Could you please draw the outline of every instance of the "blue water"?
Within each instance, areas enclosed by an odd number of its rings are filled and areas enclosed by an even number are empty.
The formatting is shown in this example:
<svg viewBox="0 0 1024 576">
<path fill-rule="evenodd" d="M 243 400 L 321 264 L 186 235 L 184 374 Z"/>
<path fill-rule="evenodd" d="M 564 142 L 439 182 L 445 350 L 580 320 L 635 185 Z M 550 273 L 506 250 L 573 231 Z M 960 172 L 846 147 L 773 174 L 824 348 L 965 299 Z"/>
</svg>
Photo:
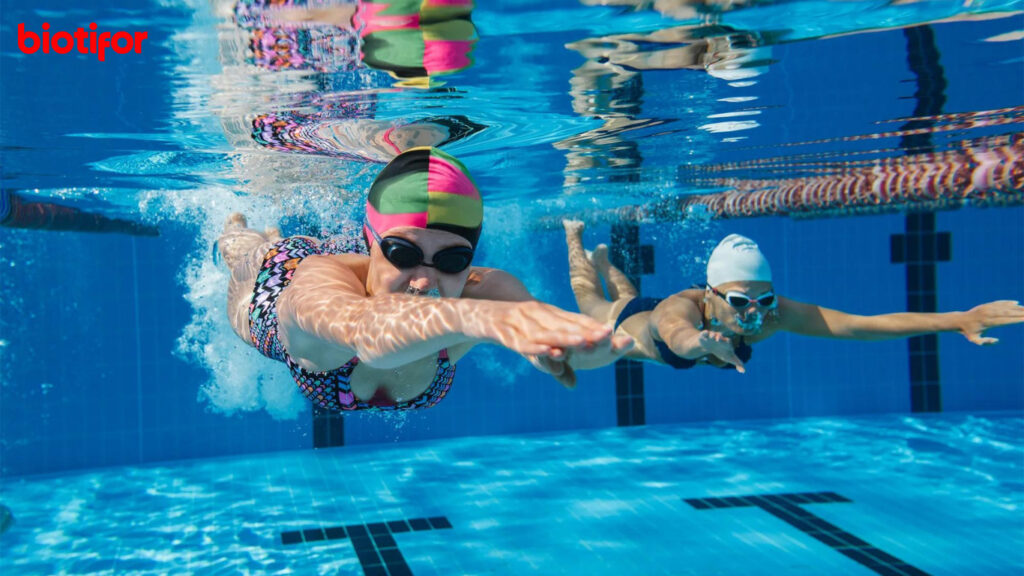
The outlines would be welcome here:
<svg viewBox="0 0 1024 576">
<path fill-rule="evenodd" d="M 270 149 L 250 137 L 252 119 L 265 114 L 303 115 L 333 122 L 339 105 L 365 111 L 334 125 L 343 135 L 440 116 L 462 116 L 483 128 L 445 146 L 471 169 L 486 201 L 485 225 L 477 262 L 510 270 L 540 299 L 573 311 L 560 218 L 587 219 L 586 246 L 609 241 L 622 223 L 613 207 L 655 207 L 728 187 L 707 174 L 771 180 L 851 168 L 859 160 L 900 157 L 916 144 L 893 134 L 928 100 L 950 118 L 929 122 L 928 148 L 954 151 L 965 140 L 1020 133 L 1024 95 L 1024 1 L 894 3 L 882 0 L 753 2 L 708 14 L 619 7 L 567 0 L 479 2 L 471 17 L 478 36 L 470 67 L 441 77 L 431 89 L 397 86 L 394 77 L 358 62 L 318 69 L 272 70 L 255 64 L 246 51 L 251 31 L 234 24 L 228 0 L 115 0 L 98 7 L 65 0 L 0 3 L 0 186 L 30 201 L 55 203 L 159 228 L 159 237 L 0 228 L 0 500 L 17 519 L 0 537 L 0 572 L 5 574 L 238 573 L 402 573 L 394 549 L 414 574 L 464 574 L 1008 574 L 1024 573 L 1022 502 L 1024 328 L 994 329 L 999 345 L 980 348 L 951 332 L 934 340 L 942 414 L 911 414 L 914 357 L 905 341 L 845 342 L 780 335 L 757 346 L 747 374 L 707 369 L 682 372 L 645 364 L 642 382 L 618 382 L 613 366 L 585 373 L 570 393 L 506 350 L 482 346 L 460 363 L 455 387 L 437 408 L 398 417 L 345 416 L 344 447 L 314 451 L 314 417 L 283 367 L 260 356 L 230 332 L 223 307 L 227 273 L 210 255 L 226 215 L 244 211 L 255 226 L 280 225 L 284 232 L 344 236 L 358 229 L 366 189 L 387 156 L 356 138 L 300 153 Z M 832 218 L 686 218 L 672 210 L 638 222 L 637 242 L 651 250 L 653 269 L 640 278 L 644 296 L 663 296 L 702 280 L 706 257 L 719 238 L 734 231 L 754 238 L 771 260 L 778 292 L 788 297 L 862 314 L 906 310 L 911 295 L 934 295 L 939 311 L 960 310 L 995 299 L 1024 299 L 1024 206 L 936 211 L 935 232 L 950 236 L 951 259 L 935 263 L 935 285 L 923 289 L 890 249 L 909 227 L 903 212 Z M 142 53 L 108 58 L 21 54 L 14 41 L 18 22 L 67 30 L 95 21 L 106 29 L 147 29 L 150 41 Z M 755 504 L 713 510 L 704 498 L 791 494 L 781 500 L 868 544 L 793 525 Z M 357 528 L 410 519 L 417 525 L 367 547 Z M 285 544 L 283 534 L 342 527 L 355 537 Z M 667 62 L 700 44 L 708 39 L 715 64 Z M 922 30 L 931 35 L 936 52 L 925 67 L 909 58 Z M 833 493 L 850 502 L 809 503 Z M 632 417 L 639 406 L 642 426 L 622 427 Z"/>
<path fill-rule="evenodd" d="M 106 469 L 8 481 L 3 492 L 17 515 L 17 528 L 0 539 L 0 571 L 6 574 L 208 574 L 235 573 L 360 574 L 386 562 L 370 554 L 361 565 L 351 538 L 283 544 L 283 533 L 443 517 L 451 528 L 393 533 L 393 543 L 377 549 L 399 555 L 413 574 L 638 574 L 707 575 L 876 573 L 760 508 L 700 509 L 683 500 L 782 494 L 836 493 L 849 502 L 807 503 L 799 508 L 900 561 L 906 574 L 975 575 L 1015 574 L 1024 569 L 1024 531 L 1021 524 L 1024 419 L 1018 414 L 948 415 L 714 423 L 706 425 L 670 425 L 551 434 L 452 439 L 387 447 L 352 447 Z"/>
</svg>

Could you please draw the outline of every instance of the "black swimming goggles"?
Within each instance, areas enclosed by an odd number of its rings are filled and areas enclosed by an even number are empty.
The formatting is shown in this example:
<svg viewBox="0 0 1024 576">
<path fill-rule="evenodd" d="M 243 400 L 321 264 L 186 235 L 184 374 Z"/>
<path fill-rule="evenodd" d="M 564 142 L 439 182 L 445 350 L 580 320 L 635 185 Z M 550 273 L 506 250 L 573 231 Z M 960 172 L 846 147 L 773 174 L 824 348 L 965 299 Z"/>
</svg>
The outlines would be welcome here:
<svg viewBox="0 0 1024 576">
<path fill-rule="evenodd" d="M 382 238 L 368 221 L 366 226 L 380 247 L 383 254 L 388 261 L 397 268 L 403 270 L 411 269 L 421 265 L 435 269 L 444 274 L 457 274 L 462 272 L 471 265 L 474 254 L 473 248 L 465 246 L 455 246 L 437 251 L 433 256 L 433 263 L 424 262 L 424 254 L 421 248 L 415 244 L 400 237 L 390 236 Z"/>
<path fill-rule="evenodd" d="M 714 294 L 720 297 L 735 308 L 741 310 L 747 308 L 752 302 L 756 302 L 758 306 L 768 309 L 773 308 L 777 305 L 777 299 L 773 291 L 766 292 L 755 299 L 741 292 L 735 291 L 729 291 L 724 294 L 707 284 L 707 288 Z"/>
</svg>

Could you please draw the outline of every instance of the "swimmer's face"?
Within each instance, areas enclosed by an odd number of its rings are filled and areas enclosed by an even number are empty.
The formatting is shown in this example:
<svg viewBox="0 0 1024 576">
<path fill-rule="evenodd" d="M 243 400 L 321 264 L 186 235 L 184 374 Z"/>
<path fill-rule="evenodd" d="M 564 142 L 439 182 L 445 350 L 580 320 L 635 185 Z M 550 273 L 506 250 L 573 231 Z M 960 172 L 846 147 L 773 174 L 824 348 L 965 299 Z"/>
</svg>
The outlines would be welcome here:
<svg viewBox="0 0 1024 576">
<path fill-rule="evenodd" d="M 411 124 L 397 127 L 392 132 L 389 137 L 398 149 L 404 151 L 412 148 L 426 146 L 438 146 L 449 137 L 448 130 L 442 126 L 429 122 L 418 122 Z"/>
<path fill-rule="evenodd" d="M 370 263 L 367 280 L 367 289 L 370 294 L 409 293 L 456 298 L 460 297 L 472 268 L 471 266 L 458 273 L 450 274 L 444 273 L 432 267 L 421 265 L 405 269 L 398 268 L 387 259 L 381 251 L 379 243 L 374 242 L 370 252 Z M 432 263 L 434 255 L 441 250 L 458 246 L 472 247 L 470 243 L 463 237 L 449 232 L 411 227 L 397 227 L 388 230 L 383 236 L 401 238 L 418 246 L 423 253 L 425 262 Z"/>
<path fill-rule="evenodd" d="M 756 281 L 727 282 L 705 291 L 705 299 L 712 313 L 726 330 L 739 335 L 750 336 L 760 333 L 764 322 L 776 309 L 778 298 L 768 298 L 775 293 L 771 282 Z M 733 305 L 742 300 L 736 296 L 746 296 L 748 301 L 745 305 L 739 306 Z M 770 305 L 763 303 L 771 299 Z"/>
</svg>

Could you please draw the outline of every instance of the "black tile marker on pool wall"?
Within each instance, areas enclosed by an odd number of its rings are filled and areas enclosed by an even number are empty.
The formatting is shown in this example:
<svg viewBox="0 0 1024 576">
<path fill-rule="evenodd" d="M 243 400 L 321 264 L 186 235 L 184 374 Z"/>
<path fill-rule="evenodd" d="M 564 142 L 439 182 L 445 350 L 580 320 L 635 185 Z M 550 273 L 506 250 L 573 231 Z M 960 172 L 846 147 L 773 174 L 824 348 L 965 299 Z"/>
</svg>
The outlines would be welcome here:
<svg viewBox="0 0 1024 576">
<path fill-rule="evenodd" d="M 642 275 L 654 273 L 653 245 L 639 245 L 639 227 L 631 224 L 617 224 L 612 226 L 611 234 L 610 257 L 611 262 L 624 273 L 635 286 L 639 295 L 641 288 L 640 279 Z M 615 367 L 617 426 L 645 425 L 644 389 L 643 366 L 642 362 L 624 359 L 616 362 Z"/>
<path fill-rule="evenodd" d="M 905 234 L 893 234 L 890 239 L 891 262 L 906 265 L 907 310 L 911 312 L 937 312 L 936 263 L 951 260 L 951 236 L 949 232 L 936 233 L 934 213 L 908 213 L 905 218 Z M 932 29 L 928 25 L 903 29 L 907 44 L 907 60 L 916 82 L 914 117 L 935 116 L 941 114 L 946 99 L 944 91 L 947 84 Z M 937 338 L 934 334 L 910 338 L 908 342 L 911 392 L 911 411 L 916 412 L 938 412 L 942 410 Z M 934 149 L 930 132 L 902 136 L 898 147 L 911 153 L 929 152 Z M 935 124 L 934 120 L 913 120 L 904 124 L 900 129 L 913 130 L 929 128 Z"/>
<path fill-rule="evenodd" d="M 349 538 L 365 575 L 370 576 L 411 576 L 412 573 L 400 551 L 393 535 L 401 533 L 448 529 L 453 527 L 445 516 L 426 518 L 417 518 L 367 524 L 357 524 L 324 528 L 313 528 L 295 531 L 281 532 L 281 542 L 285 545 L 291 545 L 344 539 Z"/>
<path fill-rule="evenodd" d="M 848 532 L 818 517 L 805 509 L 804 505 L 831 503 L 850 503 L 850 500 L 834 492 L 815 492 L 808 493 L 772 494 L 709 498 L 683 499 L 692 507 L 699 510 L 716 510 L 728 508 L 757 507 L 765 511 L 876 573 L 885 576 L 929 576 L 925 572 L 877 548 Z"/>
<path fill-rule="evenodd" d="M 313 440 L 314 448 L 321 448 L 338 447 L 344 445 L 344 423 L 342 414 L 322 408 L 314 404 L 313 407 Z"/>
</svg>

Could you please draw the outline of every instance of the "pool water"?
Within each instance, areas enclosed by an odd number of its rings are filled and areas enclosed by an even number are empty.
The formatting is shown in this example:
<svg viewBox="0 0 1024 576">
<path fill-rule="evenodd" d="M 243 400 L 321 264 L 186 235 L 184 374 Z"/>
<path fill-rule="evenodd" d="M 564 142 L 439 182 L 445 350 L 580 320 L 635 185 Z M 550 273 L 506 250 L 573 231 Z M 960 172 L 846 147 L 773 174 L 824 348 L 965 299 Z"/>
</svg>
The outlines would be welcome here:
<svg viewBox="0 0 1024 576">
<path fill-rule="evenodd" d="M 539 299 L 573 311 L 561 218 L 587 220 L 584 244 L 610 243 L 641 281 L 642 295 L 661 298 L 703 279 L 708 254 L 720 238 L 733 231 L 754 238 L 769 257 L 780 295 L 857 313 L 899 312 L 928 301 L 938 310 L 960 310 L 995 299 L 1024 299 L 1024 137 L 1024 0 L 897 2 L 889 0 L 711 1 L 699 12 L 687 1 L 482 0 L 451 30 L 475 33 L 470 58 L 431 79 L 399 79 L 384 58 L 360 56 L 354 30 L 282 25 L 260 0 L 181 0 L 114 0 L 84 7 L 79 0 L 3 1 L 0 14 L 0 354 L 0 502 L 15 518 L 0 535 L 0 574 L 260 574 L 965 575 L 1024 575 L 1024 328 L 995 329 L 1000 345 L 978 348 L 955 333 L 913 341 L 849 342 L 780 335 L 758 345 L 747 372 L 621 365 L 584 373 L 571 393 L 510 352 L 483 346 L 461 361 L 455 387 L 439 406 L 416 414 L 316 417 L 283 366 L 262 357 L 233 334 L 223 309 L 228 273 L 210 255 L 227 215 L 243 211 L 255 227 L 279 225 L 284 233 L 347 237 L 360 232 L 366 188 L 391 155 L 386 130 L 419 127 L 467 165 L 485 198 L 485 224 L 476 262 L 509 270 Z M 148 30 L 143 52 L 123 55 L 22 54 L 13 39 L 19 22 L 70 31 L 95 19 L 102 29 Z M 10 228 L 11 195 L 119 221 L 116 234 Z M 879 195 L 855 210 L 820 192 L 834 181 L 850 186 L 880 172 Z M 952 171 L 972 182 L 994 164 L 1007 169 L 998 189 L 945 188 L 938 201 L 925 196 Z M 756 215 L 743 200 L 725 209 L 710 199 L 787 187 L 795 193 Z M 286 60 L 253 47 L 278 33 Z M 337 7 L 351 2 L 311 0 L 293 4 Z"/>
<path fill-rule="evenodd" d="M 713 575 L 788 574 L 984 575 L 1013 574 L 1024 570 L 1024 481 L 1024 415 L 996 413 L 706 423 L 597 430 L 570 433 L 466 438 L 388 446 L 354 447 L 168 463 L 5 480 L 2 490 L 18 521 L 0 540 L 0 572 L 7 574 L 159 574 L 284 573 L 307 574 L 562 574 Z"/>
</svg>

